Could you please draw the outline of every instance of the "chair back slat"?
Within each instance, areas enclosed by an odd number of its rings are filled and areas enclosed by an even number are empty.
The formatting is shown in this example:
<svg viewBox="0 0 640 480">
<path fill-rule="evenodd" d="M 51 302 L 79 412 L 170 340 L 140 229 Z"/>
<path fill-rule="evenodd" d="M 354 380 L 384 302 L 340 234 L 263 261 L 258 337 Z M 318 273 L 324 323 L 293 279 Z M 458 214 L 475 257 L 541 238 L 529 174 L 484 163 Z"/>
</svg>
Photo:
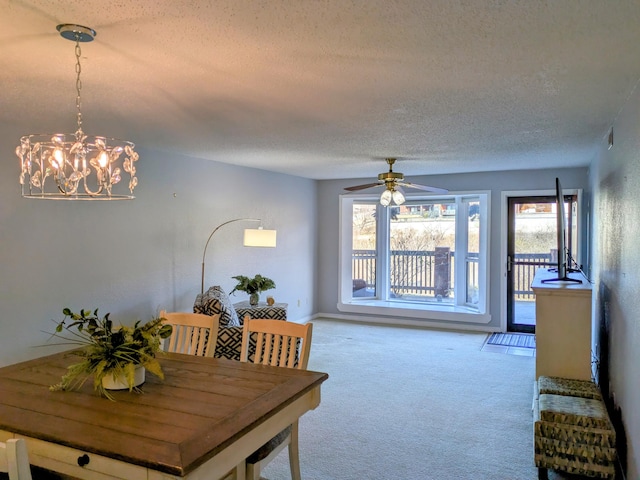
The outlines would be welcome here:
<svg viewBox="0 0 640 480">
<path fill-rule="evenodd" d="M 176 331 L 176 335 L 172 335 L 170 338 L 170 342 L 169 351 L 180 353 L 198 355 L 203 356 L 209 353 L 208 337 L 210 328 L 202 328 L 190 326 L 178 325 L 173 325 L 173 327 Z"/>
<path fill-rule="evenodd" d="M 266 333 L 264 346 L 265 352 L 264 364 L 269 364 L 272 366 L 278 366 L 277 350 L 276 345 L 280 338 L 270 333 Z"/>
<path fill-rule="evenodd" d="M 261 333 L 257 333 L 256 343 L 256 347 L 254 355 L 254 363 L 258 364 L 262 363 L 263 349 L 264 339 L 263 341 L 264 334 L 260 332 Z M 243 345 L 244 343 L 244 323 L 243 325 Z M 241 348 L 241 362 L 242 360 L 242 346 Z"/>
<path fill-rule="evenodd" d="M 302 324 L 278 320 L 254 319 L 246 316 L 244 320 L 243 338 L 241 352 L 241 361 L 248 361 L 249 338 L 253 334 L 256 339 L 256 347 L 253 362 L 259 364 L 292 368 L 307 369 L 311 341 L 312 329 L 312 323 Z"/>
<path fill-rule="evenodd" d="M 298 342 L 296 337 L 288 336 L 286 338 L 286 349 L 284 346 L 282 349 L 281 365 L 285 365 L 290 368 L 293 368 L 295 365 Z"/>
<path fill-rule="evenodd" d="M 173 328 L 172 333 L 167 342 L 167 351 L 177 353 L 204 356 L 213 356 L 214 354 L 218 333 L 220 315 L 209 315 L 186 312 L 171 312 L 161 311 L 160 316 L 165 319 L 165 323 L 170 324 Z"/>
</svg>

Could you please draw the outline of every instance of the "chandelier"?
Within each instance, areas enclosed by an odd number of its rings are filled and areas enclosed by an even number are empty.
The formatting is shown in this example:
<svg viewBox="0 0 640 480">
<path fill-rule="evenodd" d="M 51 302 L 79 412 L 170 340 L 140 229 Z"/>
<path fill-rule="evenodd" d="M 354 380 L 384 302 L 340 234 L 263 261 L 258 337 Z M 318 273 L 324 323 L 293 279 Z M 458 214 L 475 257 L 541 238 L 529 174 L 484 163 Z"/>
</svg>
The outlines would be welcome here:
<svg viewBox="0 0 640 480">
<path fill-rule="evenodd" d="M 77 129 L 75 133 L 55 134 L 33 134 L 22 136 L 15 152 L 21 163 L 20 183 L 22 188 L 22 196 L 26 198 L 66 200 L 110 200 L 133 199 L 133 191 L 138 182 L 135 164 L 139 157 L 132 142 L 107 137 L 86 135 L 82 130 L 80 62 L 81 51 L 80 43 L 92 41 L 97 33 L 92 28 L 71 24 L 61 24 L 56 27 L 62 38 L 75 41 L 76 73 L 76 89 Z M 129 175 L 128 189 L 122 179 L 124 172 Z"/>
</svg>

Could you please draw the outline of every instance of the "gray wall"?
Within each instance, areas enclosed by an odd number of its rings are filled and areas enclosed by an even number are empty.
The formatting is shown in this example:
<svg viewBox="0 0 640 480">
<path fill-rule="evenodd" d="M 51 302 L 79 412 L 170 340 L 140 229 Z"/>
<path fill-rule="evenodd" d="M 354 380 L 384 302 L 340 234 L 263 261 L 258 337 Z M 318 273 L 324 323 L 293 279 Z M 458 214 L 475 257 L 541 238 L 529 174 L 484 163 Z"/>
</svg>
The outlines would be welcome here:
<svg viewBox="0 0 640 480">
<path fill-rule="evenodd" d="M 625 428 L 618 433 L 626 433 L 627 453 L 622 448 L 622 456 L 628 458 L 628 468 L 627 479 L 640 479 L 640 240 L 640 223 L 638 219 L 640 203 L 640 96 L 637 90 L 619 114 L 614 126 L 614 146 L 609 150 L 606 136 L 602 139 L 600 154 L 592 166 L 590 179 L 594 193 L 592 216 L 595 291 L 594 320 L 600 354 L 600 374 L 601 386 L 616 409 L 614 417 Z"/>
<path fill-rule="evenodd" d="M 503 234 L 501 219 L 502 213 L 501 192 L 509 191 L 555 190 L 555 177 L 560 177 L 563 189 L 583 189 L 584 198 L 588 198 L 588 172 L 586 168 L 574 168 L 570 169 L 516 171 L 410 177 L 412 182 L 446 188 L 452 192 L 475 191 L 491 191 L 490 269 L 490 312 L 492 316 L 491 322 L 483 327 L 496 330 L 500 327 L 501 299 L 501 268 L 507 259 L 501 258 L 501 238 Z M 344 193 L 344 187 L 364 183 L 372 179 L 365 179 L 342 181 L 328 180 L 319 182 L 319 218 L 318 309 L 323 315 L 343 318 L 348 317 L 337 310 L 338 296 L 338 274 L 339 242 L 338 229 L 339 195 Z M 456 328 L 469 328 L 473 326 L 462 322 L 451 322 L 441 325 Z M 349 313 L 351 319 L 363 319 L 367 317 Z M 394 322 L 401 323 L 403 319 L 393 318 Z M 385 315 L 382 309 L 380 315 Z"/>
<path fill-rule="evenodd" d="M 275 249 L 242 247 L 243 228 L 257 227 L 257 223 L 239 222 L 225 226 L 216 233 L 208 247 L 205 289 L 214 284 L 222 285 L 228 293 L 236 283 L 231 276 L 262 274 L 275 280 L 277 288 L 268 292 L 278 301 L 289 303 L 289 318 L 295 321 L 307 320 L 316 309 L 313 301 L 315 288 L 316 214 L 316 183 L 311 180 L 193 158 L 139 149 L 137 199 L 130 201 L 95 202 L 46 201 L 21 198 L 18 182 L 19 166 L 17 157 L 10 155 L 18 141 L 14 126 L 0 130 L 0 141 L 4 147 L 5 175 L 0 176 L 0 286 L 0 366 L 56 351 L 50 347 L 36 348 L 45 342 L 54 325 L 51 320 L 61 320 L 63 308 L 99 308 L 102 313 L 111 312 L 113 320 L 130 323 L 138 319 L 147 321 L 162 308 L 189 311 L 200 288 L 202 253 L 207 238 L 215 226 L 227 220 L 240 217 L 262 217 L 265 228 L 276 228 L 278 244 Z M 246 293 L 238 292 L 230 298 L 234 302 L 247 299 Z"/>
</svg>

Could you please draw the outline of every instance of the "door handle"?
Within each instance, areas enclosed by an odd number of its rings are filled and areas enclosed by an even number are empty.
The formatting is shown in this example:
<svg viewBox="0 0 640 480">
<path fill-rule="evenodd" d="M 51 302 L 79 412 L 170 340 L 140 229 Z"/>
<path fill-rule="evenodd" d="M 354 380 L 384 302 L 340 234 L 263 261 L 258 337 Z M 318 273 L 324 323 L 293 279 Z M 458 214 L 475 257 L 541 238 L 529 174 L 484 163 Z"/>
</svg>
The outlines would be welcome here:
<svg viewBox="0 0 640 480">
<path fill-rule="evenodd" d="M 507 271 L 510 272 L 512 267 L 512 261 L 511 256 L 508 255 L 507 258 Z"/>
</svg>

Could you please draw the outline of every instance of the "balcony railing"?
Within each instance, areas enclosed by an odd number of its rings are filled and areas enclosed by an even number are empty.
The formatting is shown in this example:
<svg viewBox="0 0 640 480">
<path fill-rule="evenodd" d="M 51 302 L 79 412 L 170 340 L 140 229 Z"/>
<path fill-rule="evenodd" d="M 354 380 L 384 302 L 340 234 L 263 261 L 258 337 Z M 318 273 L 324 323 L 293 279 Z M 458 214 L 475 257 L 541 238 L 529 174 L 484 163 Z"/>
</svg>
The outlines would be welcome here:
<svg viewBox="0 0 640 480">
<path fill-rule="evenodd" d="M 548 254 L 540 253 L 528 253 L 516 254 L 512 266 L 514 271 L 513 282 L 513 289 L 514 299 L 520 301 L 531 301 L 535 300 L 535 295 L 530 286 L 533 281 L 536 270 L 541 267 L 551 267 L 557 265 L 557 255 L 554 254 L 555 250 Z"/>
<path fill-rule="evenodd" d="M 455 252 L 449 252 L 448 265 L 438 265 L 437 251 L 405 251 L 393 250 L 390 255 L 391 291 L 400 295 L 412 295 L 433 296 L 442 295 L 447 288 L 452 289 L 454 285 Z M 552 265 L 552 253 L 536 253 L 532 254 L 516 254 L 513 264 L 514 272 L 514 294 L 516 300 L 534 300 L 534 294 L 530 286 L 537 268 Z M 368 289 L 374 289 L 375 285 L 376 259 L 376 250 L 354 250 L 352 258 L 353 279 L 359 279 L 364 280 Z M 471 284 L 477 285 L 478 265 L 478 259 L 477 254 L 468 254 L 466 260 Z M 445 282 L 448 287 L 442 287 Z"/>
</svg>

